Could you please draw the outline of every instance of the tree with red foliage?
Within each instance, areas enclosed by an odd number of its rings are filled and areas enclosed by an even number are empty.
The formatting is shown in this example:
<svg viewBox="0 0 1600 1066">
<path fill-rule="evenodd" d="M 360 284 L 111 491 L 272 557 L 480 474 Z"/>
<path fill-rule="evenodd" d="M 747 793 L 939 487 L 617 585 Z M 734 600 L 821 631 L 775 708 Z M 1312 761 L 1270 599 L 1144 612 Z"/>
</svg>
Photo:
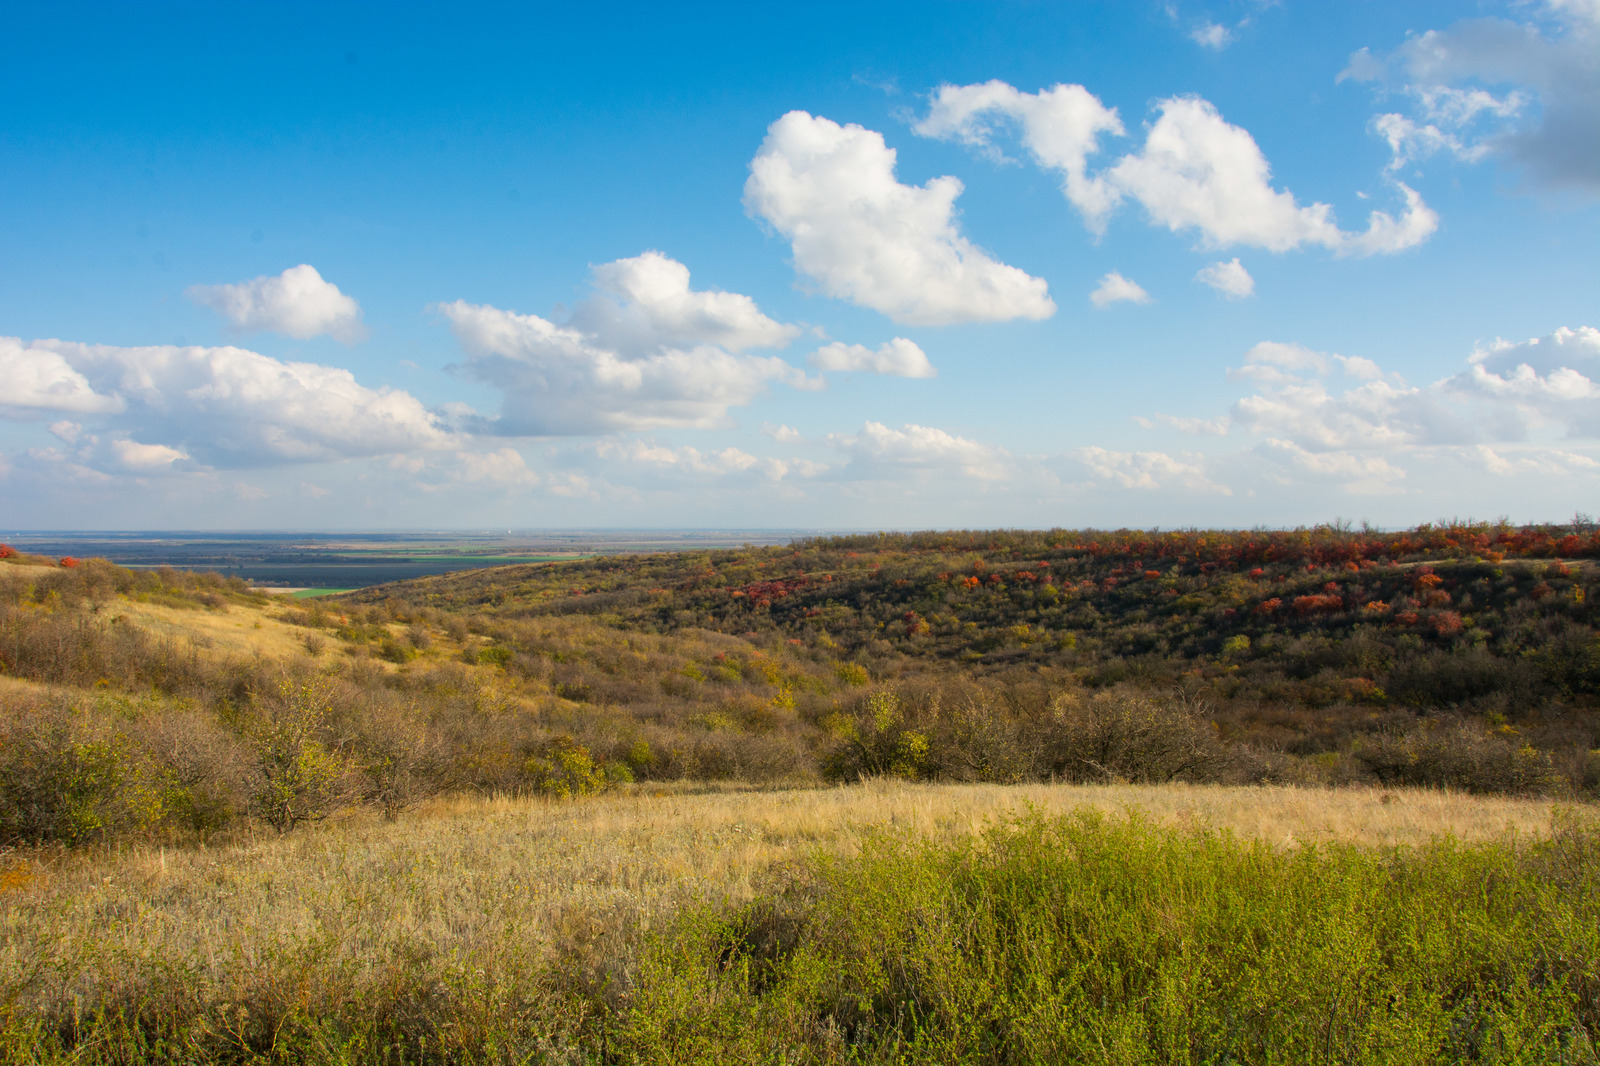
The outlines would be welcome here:
<svg viewBox="0 0 1600 1066">
<path fill-rule="evenodd" d="M 1295 597 L 1292 604 L 1296 612 L 1302 616 L 1320 612 L 1330 612 L 1342 610 L 1344 606 L 1344 600 L 1338 595 L 1313 594 Z"/>
</svg>

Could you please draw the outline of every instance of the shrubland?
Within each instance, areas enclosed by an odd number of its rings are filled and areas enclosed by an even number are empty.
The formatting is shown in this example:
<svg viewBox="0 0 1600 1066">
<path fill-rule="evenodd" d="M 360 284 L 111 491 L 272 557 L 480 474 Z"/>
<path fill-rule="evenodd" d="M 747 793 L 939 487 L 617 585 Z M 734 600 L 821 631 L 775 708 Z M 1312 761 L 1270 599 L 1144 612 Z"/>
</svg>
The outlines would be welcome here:
<svg viewBox="0 0 1600 1066">
<path fill-rule="evenodd" d="M 24 1063 L 1035 1062 L 1595 1062 L 1600 991 L 1600 832 L 1585 802 L 1599 787 L 1593 530 L 1443 525 L 1406 532 L 967 533 L 820 539 L 784 547 L 506 567 L 294 603 L 218 576 L 0 553 L 0 1061 Z"/>
<path fill-rule="evenodd" d="M 1585 796 L 1600 788 L 1600 648 L 1593 603 L 1600 534 L 1578 528 L 1439 527 L 1394 534 L 1338 529 L 1265 532 L 915 534 L 815 539 L 780 548 L 617 557 L 479 570 L 300 602 L 257 595 L 235 578 L 15 555 L 0 562 L 0 674 L 23 683 L 0 698 L 0 841 L 84 843 L 127 835 L 203 836 L 252 819 L 283 829 L 361 804 L 395 817 L 426 797 L 452 793 L 586 795 L 633 781 L 733 781 L 764 785 L 838 782 L 883 775 L 923 781 L 1098 781 L 1422 785 L 1488 792 Z"/>
<path fill-rule="evenodd" d="M 363 590 L 351 600 L 402 614 L 430 611 L 469 612 L 489 621 L 592 620 L 622 633 L 671 634 L 694 630 L 740 636 L 756 648 L 789 646 L 868 688 L 896 687 L 900 706 L 928 706 L 927 684 L 942 700 L 936 731 L 948 741 L 961 734 L 959 706 L 981 691 L 987 743 L 1004 734 L 1031 739 L 985 772 L 1079 777 L 1094 773 L 1092 754 L 1050 754 L 1063 715 L 1123 720 L 1158 711 L 1169 723 L 1208 723 L 1235 757 L 1199 760 L 1214 774 L 1314 781 L 1406 781 L 1482 790 L 1596 787 L 1600 767 L 1589 754 L 1600 742 L 1600 638 L 1596 602 L 1600 531 L 1581 517 L 1567 526 L 1444 524 L 1395 533 L 1334 527 L 1285 531 L 999 531 L 816 538 L 783 547 L 600 558 L 569 564 L 476 571 Z M 936 777 L 983 758 L 972 751 L 948 751 L 937 762 Z M 859 740 L 867 720 L 859 702 L 834 721 Z M 832 752 L 837 767 L 876 756 Z"/>
</svg>

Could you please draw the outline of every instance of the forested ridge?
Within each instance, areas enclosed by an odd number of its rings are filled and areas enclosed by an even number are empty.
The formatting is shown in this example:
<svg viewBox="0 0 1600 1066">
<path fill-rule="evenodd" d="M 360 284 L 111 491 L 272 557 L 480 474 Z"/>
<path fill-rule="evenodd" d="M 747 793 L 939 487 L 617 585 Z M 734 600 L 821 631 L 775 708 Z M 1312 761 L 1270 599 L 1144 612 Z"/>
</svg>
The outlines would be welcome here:
<svg viewBox="0 0 1600 1066">
<path fill-rule="evenodd" d="M 602 558 L 574 563 L 497 568 L 374 588 L 352 596 L 356 602 L 432 607 L 508 618 L 580 614 L 623 629 L 668 632 L 693 628 L 803 642 L 889 673 L 902 660 L 929 660 L 983 676 L 1045 669 L 1096 688 L 1126 682 L 1158 687 L 1185 686 L 1258 721 L 1294 711 L 1454 710 L 1525 720 L 1588 716 L 1600 687 L 1594 588 L 1600 533 L 1582 520 L 1565 526 L 1432 525 L 1395 533 L 1327 527 L 1287 531 L 1013 531 L 894 534 L 809 539 L 788 547 Z"/>
</svg>

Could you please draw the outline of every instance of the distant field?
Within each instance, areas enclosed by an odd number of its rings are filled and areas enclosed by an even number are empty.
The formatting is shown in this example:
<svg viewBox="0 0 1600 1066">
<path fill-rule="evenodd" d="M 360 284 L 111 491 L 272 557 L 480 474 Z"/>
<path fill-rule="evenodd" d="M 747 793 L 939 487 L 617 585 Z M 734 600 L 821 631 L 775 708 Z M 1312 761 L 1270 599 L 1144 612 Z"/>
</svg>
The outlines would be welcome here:
<svg viewBox="0 0 1600 1066">
<path fill-rule="evenodd" d="M 781 544 L 811 531 L 607 531 L 603 530 L 511 533 L 412 532 L 390 533 L 261 533 L 221 534 L 175 531 L 104 533 L 0 531 L 0 541 L 24 551 L 47 556 L 101 557 L 131 568 L 173 567 L 187 570 L 212 571 L 262 585 L 347 591 L 374 585 L 485 567 L 567 561 L 605 554 Z"/>
</svg>

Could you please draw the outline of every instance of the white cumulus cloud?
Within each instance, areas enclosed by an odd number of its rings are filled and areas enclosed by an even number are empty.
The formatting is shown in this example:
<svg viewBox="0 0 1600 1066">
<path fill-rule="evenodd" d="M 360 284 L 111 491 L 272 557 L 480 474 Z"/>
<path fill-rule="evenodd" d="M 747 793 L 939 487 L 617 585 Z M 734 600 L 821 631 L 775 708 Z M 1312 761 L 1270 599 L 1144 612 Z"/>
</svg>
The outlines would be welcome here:
<svg viewBox="0 0 1600 1066">
<path fill-rule="evenodd" d="M 595 446 L 595 454 L 608 462 L 648 467 L 663 472 L 721 479 L 742 476 L 779 482 L 792 473 L 802 477 L 814 476 L 825 468 L 815 463 L 756 456 L 734 447 L 705 451 L 691 447 L 673 448 L 638 439 L 625 441 L 604 441 Z"/>
<path fill-rule="evenodd" d="M 1600 438 L 1600 329 L 1584 327 L 1576 329 L 1562 328 L 1545 337 L 1514 344 L 1506 342 L 1472 353 L 1469 369 L 1442 382 L 1441 389 L 1457 397 L 1485 402 L 1508 413 L 1501 417 L 1520 428 L 1519 436 L 1534 428 L 1555 428 L 1568 438 Z"/>
<path fill-rule="evenodd" d="M 1139 304 L 1148 303 L 1151 299 L 1146 291 L 1134 281 L 1123 276 L 1120 272 L 1113 271 L 1102 277 L 1096 289 L 1091 292 L 1089 298 L 1095 307 L 1102 309 L 1119 302 L 1129 302 Z"/>
<path fill-rule="evenodd" d="M 1270 438 L 1250 449 L 1254 454 L 1280 469 L 1277 482 L 1302 484 L 1309 480 L 1337 483 L 1347 491 L 1358 494 L 1386 494 L 1398 491 L 1397 483 L 1406 477 L 1405 471 L 1391 462 L 1385 456 L 1347 452 L 1321 452 L 1308 450 L 1290 441 Z"/>
<path fill-rule="evenodd" d="M 310 363 L 284 362 L 237 347 L 162 346 L 122 347 L 37 339 L 27 346 L 10 337 L 0 340 L 0 363 L 17 350 L 59 373 L 65 367 L 72 387 L 53 394 L 33 390 L 34 408 L 89 416 L 121 435 L 122 445 L 113 457 L 120 466 L 150 465 L 160 447 L 210 465 L 243 466 L 378 456 L 447 446 L 452 438 L 414 396 L 399 390 L 362 387 L 348 370 Z"/>
<path fill-rule="evenodd" d="M 300 264 L 274 276 L 263 276 L 235 284 L 191 286 L 185 293 L 191 300 L 217 311 L 235 327 L 244 332 L 269 331 L 304 340 L 325 334 L 345 343 L 353 343 L 367 336 L 359 304 L 326 279 L 310 264 Z"/>
<path fill-rule="evenodd" d="M 640 256 L 613 261 L 593 268 L 593 280 L 599 294 L 576 308 L 571 324 L 592 337 L 597 344 L 630 356 L 670 347 L 707 344 L 735 353 L 754 348 L 782 348 L 801 332 L 798 326 L 780 323 L 761 313 L 754 300 L 747 295 L 717 290 L 693 291 L 687 266 L 657 251 L 648 251 Z"/>
<path fill-rule="evenodd" d="M 15 337 L 0 337 L 0 414 L 9 408 L 15 413 L 51 411 L 87 414 L 120 410 L 123 405 L 121 398 L 97 394 L 83 374 L 72 367 L 60 353 L 42 344 L 27 344 Z"/>
<path fill-rule="evenodd" d="M 1413 190 L 1399 184 L 1408 206 L 1399 220 L 1383 211 L 1372 211 L 1366 232 L 1349 233 L 1339 229 L 1328 204 L 1300 205 L 1292 194 L 1272 187 L 1270 166 L 1253 137 L 1245 129 L 1227 123 L 1210 102 L 1194 97 L 1173 97 L 1158 103 L 1159 114 L 1139 152 L 1125 156 L 1107 173 L 1110 180 L 1141 203 L 1153 221 L 1175 232 L 1196 231 L 1207 247 L 1252 246 L 1280 252 L 1306 245 L 1320 245 L 1344 254 L 1366 255 L 1397 252 L 1425 240 L 1437 227 L 1437 217 Z"/>
<path fill-rule="evenodd" d="M 1146 490 L 1182 489 L 1231 496 L 1231 490 L 1211 480 L 1206 474 L 1204 462 L 1197 457 L 1176 458 L 1163 452 L 1123 452 L 1093 446 L 1078 449 L 1069 456 L 1084 466 L 1097 479 L 1113 482 L 1124 488 Z"/>
<path fill-rule="evenodd" d="M 1296 344 L 1266 341 L 1251 348 L 1229 377 L 1253 386 L 1224 416 L 1212 418 L 1159 415 L 1140 424 L 1163 424 L 1199 434 L 1240 432 L 1260 438 L 1248 451 L 1281 483 L 1321 480 L 1341 483 L 1347 492 L 1392 493 L 1405 477 L 1408 462 L 1446 455 L 1494 475 L 1592 473 L 1600 464 L 1580 451 L 1583 443 L 1600 441 L 1600 328 L 1560 329 L 1521 343 L 1500 342 L 1472 353 L 1464 370 L 1428 385 L 1412 385 L 1368 359 L 1321 352 Z"/>
<path fill-rule="evenodd" d="M 999 156 L 993 142 L 1000 120 L 1014 121 L 1020 128 L 1021 142 L 1040 166 L 1061 172 L 1064 196 L 1080 211 L 1090 228 L 1098 233 L 1121 195 L 1106 180 L 1087 174 L 1087 158 L 1098 150 L 1098 138 L 1105 133 L 1120 135 L 1125 131 L 1115 109 L 1108 108 L 1082 85 L 1060 84 L 1033 94 L 1023 93 L 1005 82 L 993 80 L 985 83 L 961 86 L 944 84 L 934 93 L 928 115 L 912 127 L 918 135 L 940 139 L 956 139 Z"/>
<path fill-rule="evenodd" d="M 953 176 L 934 178 L 921 187 L 903 184 L 895 177 L 896 155 L 879 133 L 854 124 L 843 125 L 797 110 L 774 121 L 751 164 L 744 194 L 745 206 L 791 242 L 796 270 L 817 282 L 824 294 L 877 310 L 898 322 L 919 325 L 1048 318 L 1055 310 L 1044 281 L 991 257 L 960 233 L 953 206 L 964 186 Z"/>
<path fill-rule="evenodd" d="M 760 430 L 763 434 L 780 443 L 799 443 L 803 441 L 803 437 L 799 431 L 785 424 L 762 423 Z"/>
<path fill-rule="evenodd" d="M 503 447 L 496 449 L 478 451 L 468 450 L 457 451 L 454 456 L 454 468 L 450 473 L 451 480 L 458 484 L 491 486 L 508 489 L 530 488 L 538 485 L 541 479 L 527 464 L 523 456 L 513 448 Z"/>
<path fill-rule="evenodd" d="M 850 476 L 865 478 L 894 478 L 912 471 L 944 476 L 962 476 L 982 480 L 993 480 L 1005 477 L 1011 468 L 1009 458 L 1003 450 L 935 428 L 912 424 L 896 429 L 875 421 L 867 421 L 857 434 L 829 434 L 827 443 L 848 457 Z"/>
<path fill-rule="evenodd" d="M 1230 261 L 1218 261 L 1203 268 L 1195 275 L 1197 280 L 1230 298 L 1237 299 L 1248 297 L 1254 294 L 1255 283 L 1253 278 L 1241 263 L 1239 258 L 1235 257 Z"/>
<path fill-rule="evenodd" d="M 191 457 L 182 450 L 159 444 L 146 444 L 127 439 L 112 441 L 111 451 L 119 465 L 135 472 L 155 472 L 170 469 L 174 463 Z"/>
<path fill-rule="evenodd" d="M 572 435 L 667 427 L 711 428 L 725 424 L 730 408 L 749 404 L 775 381 L 799 388 L 818 388 L 822 383 L 778 357 L 740 354 L 745 347 L 786 345 L 798 331 L 762 315 L 748 296 L 690 290 L 688 269 L 657 252 L 600 266 L 594 271 L 601 295 L 579 306 L 565 326 L 538 316 L 459 301 L 438 306 L 468 356 L 461 371 L 502 391 L 500 417 L 476 423 L 478 429 L 501 435 Z"/>
<path fill-rule="evenodd" d="M 919 346 L 906 338 L 895 338 L 875 350 L 865 346 L 835 342 L 818 349 L 808 357 L 808 363 L 819 370 L 831 372 L 849 372 L 862 371 L 909 378 L 930 378 L 936 376 L 937 372 Z"/>
<path fill-rule="evenodd" d="M 1196 232 L 1205 247 L 1251 246 L 1282 252 L 1307 245 L 1322 246 L 1344 255 L 1390 254 L 1426 241 L 1437 227 L 1437 216 L 1412 189 L 1395 182 L 1406 204 L 1399 218 L 1382 211 L 1371 211 L 1365 232 L 1341 231 L 1328 204 L 1301 205 L 1290 192 L 1272 187 L 1270 164 L 1249 132 L 1226 122 L 1211 103 L 1197 97 L 1173 97 L 1157 102 L 1158 117 L 1148 128 L 1143 146 L 1102 171 L 1091 173 L 1087 164 L 1102 134 L 1121 135 L 1124 131 L 1116 114 L 1080 85 L 1058 86 L 1037 94 L 1025 94 L 1000 81 L 965 86 L 942 85 L 933 98 L 929 114 L 913 128 L 924 136 L 960 140 L 992 154 L 1000 119 L 1018 124 L 1023 142 L 1038 165 L 1061 172 L 1065 196 L 1079 209 L 1092 231 L 1102 233 L 1107 216 L 1127 197 L 1141 203 L 1151 222 L 1177 232 Z"/>
</svg>

